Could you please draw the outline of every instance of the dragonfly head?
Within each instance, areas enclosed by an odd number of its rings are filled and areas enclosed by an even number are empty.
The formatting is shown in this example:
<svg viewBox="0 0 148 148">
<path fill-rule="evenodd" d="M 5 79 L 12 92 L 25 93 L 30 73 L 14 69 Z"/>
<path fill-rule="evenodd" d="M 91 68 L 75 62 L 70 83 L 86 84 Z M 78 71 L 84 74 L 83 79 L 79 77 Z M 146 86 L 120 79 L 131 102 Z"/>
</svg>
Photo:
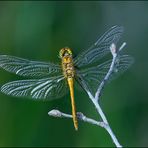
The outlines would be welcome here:
<svg viewBox="0 0 148 148">
<path fill-rule="evenodd" d="M 66 56 L 72 56 L 72 52 L 70 48 L 66 47 L 65 47 L 61 49 L 59 53 L 59 57 L 62 58 Z"/>
</svg>

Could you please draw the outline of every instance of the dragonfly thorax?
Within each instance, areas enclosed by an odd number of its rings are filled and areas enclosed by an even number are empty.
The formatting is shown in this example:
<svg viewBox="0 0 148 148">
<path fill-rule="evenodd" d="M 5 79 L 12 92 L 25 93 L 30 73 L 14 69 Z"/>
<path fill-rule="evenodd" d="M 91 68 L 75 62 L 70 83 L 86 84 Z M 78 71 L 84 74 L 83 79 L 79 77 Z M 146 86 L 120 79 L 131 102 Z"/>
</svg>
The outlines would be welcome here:
<svg viewBox="0 0 148 148">
<path fill-rule="evenodd" d="M 72 55 L 71 49 L 66 47 L 67 48 L 63 48 L 59 51 L 61 52 L 59 53 L 62 60 L 62 65 L 63 73 L 66 79 L 67 78 L 73 78 L 74 76 L 74 69 Z"/>
</svg>

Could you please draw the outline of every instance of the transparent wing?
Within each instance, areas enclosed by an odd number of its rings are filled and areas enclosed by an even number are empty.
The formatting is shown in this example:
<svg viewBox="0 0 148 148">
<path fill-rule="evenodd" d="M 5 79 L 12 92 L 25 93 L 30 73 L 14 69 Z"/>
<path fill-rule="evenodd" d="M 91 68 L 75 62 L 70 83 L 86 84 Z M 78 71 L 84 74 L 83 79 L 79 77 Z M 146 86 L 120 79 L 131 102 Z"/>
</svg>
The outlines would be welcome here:
<svg viewBox="0 0 148 148">
<path fill-rule="evenodd" d="M 13 81 L 5 84 L 1 87 L 1 91 L 6 94 L 9 95 L 19 97 L 29 97 L 35 99 L 45 99 L 50 100 L 62 97 L 64 95 L 65 95 L 68 89 L 67 88 L 66 82 L 63 76 L 58 76 L 49 78 L 41 79 L 36 79 Z"/>
<path fill-rule="evenodd" d="M 109 60 L 105 62 L 104 63 L 99 65 L 95 67 L 93 67 L 86 69 L 77 71 L 77 76 L 76 78 L 78 82 L 85 90 L 88 89 L 94 96 L 96 92 L 102 80 L 103 80 L 109 69 L 111 64 L 111 60 Z M 132 57 L 128 55 L 122 55 L 121 57 L 120 55 L 115 64 L 115 68 L 111 75 L 109 80 L 108 81 L 108 82 L 113 79 L 115 78 L 128 69 L 133 62 L 134 61 Z"/>
<path fill-rule="evenodd" d="M 123 32 L 123 27 L 115 26 L 111 28 L 100 37 L 89 49 L 84 51 L 77 56 L 74 60 L 74 62 L 77 67 L 81 67 L 97 61 L 100 59 L 108 53 L 110 52 L 110 46 L 112 43 L 117 44 L 117 43 L 121 36 Z"/>
<path fill-rule="evenodd" d="M 41 77 L 50 76 L 54 74 L 59 74 L 60 71 L 61 73 L 61 67 L 58 65 L 50 63 L 34 61 L 32 61 L 25 59 L 20 58 L 12 56 L 4 55 L 0 55 L 0 67 L 4 69 L 9 72 L 14 73 L 21 76 L 36 77 Z"/>
</svg>

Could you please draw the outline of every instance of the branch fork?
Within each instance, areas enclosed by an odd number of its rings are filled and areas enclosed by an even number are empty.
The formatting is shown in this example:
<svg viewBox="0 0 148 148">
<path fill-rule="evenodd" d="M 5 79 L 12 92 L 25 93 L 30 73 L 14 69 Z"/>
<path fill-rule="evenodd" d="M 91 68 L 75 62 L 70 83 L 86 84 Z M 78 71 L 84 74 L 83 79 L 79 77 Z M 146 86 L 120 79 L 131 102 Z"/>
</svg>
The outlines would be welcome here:
<svg viewBox="0 0 148 148">
<path fill-rule="evenodd" d="M 112 56 L 112 61 L 109 69 L 107 73 L 102 81 L 99 86 L 95 94 L 95 96 L 92 95 L 90 91 L 86 89 L 86 91 L 90 99 L 94 105 L 96 109 L 102 120 L 103 121 L 97 121 L 93 119 L 86 117 L 83 113 L 79 112 L 77 112 L 77 116 L 79 120 L 95 125 L 99 126 L 103 128 L 107 131 L 116 147 L 122 147 L 122 146 L 118 141 L 109 124 L 103 111 L 102 110 L 101 106 L 100 108 L 99 100 L 101 96 L 101 93 L 107 80 L 109 79 L 111 75 L 114 70 L 117 57 L 119 52 L 123 49 L 126 44 L 125 41 L 120 47 L 117 51 L 116 46 L 114 43 L 111 44 L 110 49 Z M 54 109 L 54 110 L 49 111 L 48 114 L 50 116 L 62 118 L 72 118 L 72 115 L 64 113 Z"/>
</svg>

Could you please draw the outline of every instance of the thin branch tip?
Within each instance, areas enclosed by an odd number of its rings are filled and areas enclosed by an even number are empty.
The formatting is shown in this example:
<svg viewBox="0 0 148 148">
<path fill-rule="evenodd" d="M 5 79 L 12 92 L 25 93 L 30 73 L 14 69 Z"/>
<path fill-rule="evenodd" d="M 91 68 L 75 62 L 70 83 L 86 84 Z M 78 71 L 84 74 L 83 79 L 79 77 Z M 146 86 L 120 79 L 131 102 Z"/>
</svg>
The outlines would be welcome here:
<svg viewBox="0 0 148 148">
<path fill-rule="evenodd" d="M 119 51 L 120 51 L 128 44 L 126 42 L 122 42 L 124 43 L 120 46 Z"/>
</svg>

